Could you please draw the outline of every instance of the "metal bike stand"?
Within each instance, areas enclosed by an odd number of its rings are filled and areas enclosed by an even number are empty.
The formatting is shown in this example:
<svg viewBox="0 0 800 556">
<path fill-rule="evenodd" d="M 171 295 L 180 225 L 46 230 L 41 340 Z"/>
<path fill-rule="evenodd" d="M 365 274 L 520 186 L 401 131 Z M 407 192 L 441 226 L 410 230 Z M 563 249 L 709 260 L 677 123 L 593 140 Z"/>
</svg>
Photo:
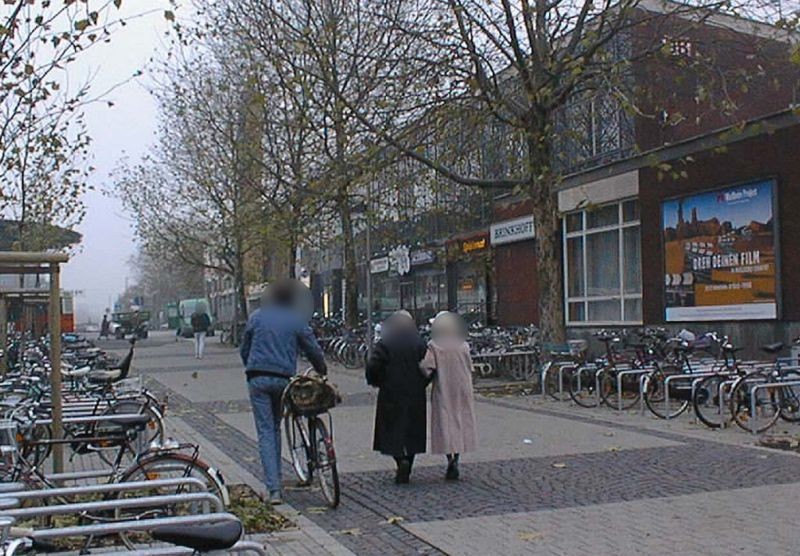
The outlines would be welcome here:
<svg viewBox="0 0 800 556">
<path fill-rule="evenodd" d="M 726 386 L 731 392 L 732 395 L 732 390 L 730 387 L 739 380 L 739 376 L 738 378 L 725 380 L 719 384 L 719 412 L 720 416 L 724 415 L 725 411 L 725 403 L 726 401 L 725 396 Z M 720 427 L 721 429 L 728 428 L 728 421 L 724 419 L 721 422 Z M 729 395 L 728 400 L 732 399 Z M 732 411 L 731 414 L 733 416 Z"/>
<path fill-rule="evenodd" d="M 35 540 L 49 540 L 73 536 L 94 536 L 115 534 L 136 531 L 148 531 L 163 526 L 199 525 L 224 521 L 239 521 L 235 515 L 225 512 L 217 512 L 188 516 L 178 516 L 104 523 L 97 523 L 45 529 L 32 531 L 31 537 Z"/>
<path fill-rule="evenodd" d="M 757 384 L 751 387 L 750 392 L 750 406 L 751 414 L 750 418 L 751 428 L 751 433 L 756 436 L 758 435 L 758 431 L 757 422 L 758 418 L 756 412 L 756 394 L 758 390 L 765 390 L 778 387 L 788 387 L 800 386 L 800 380 L 791 380 L 791 381 L 763 383 L 764 384 Z"/>
<path fill-rule="evenodd" d="M 208 489 L 207 483 L 194 477 L 180 477 L 176 478 L 159 479 L 150 481 L 136 481 L 116 483 L 106 483 L 102 484 L 60 488 L 12 491 L 5 493 L 21 500 L 57 497 L 62 496 L 71 496 L 85 494 L 96 494 L 134 491 L 145 488 L 182 486 L 195 488 L 201 493 Z"/>
<path fill-rule="evenodd" d="M 595 373 L 594 378 L 595 384 L 595 388 L 596 407 L 601 408 L 600 384 L 601 376 L 604 372 L 608 370 L 608 367 L 600 367 Z"/>
<path fill-rule="evenodd" d="M 666 409 L 665 420 L 671 420 L 669 388 L 671 381 L 684 380 L 692 380 L 692 397 L 693 397 L 696 380 L 720 374 L 716 372 L 694 372 L 692 373 L 680 373 L 668 376 L 664 379 L 665 397 L 665 405 Z"/>
<path fill-rule="evenodd" d="M 622 389 L 622 380 L 624 376 L 630 376 L 635 375 L 648 374 L 652 372 L 654 368 L 648 368 L 646 369 L 635 369 L 625 370 L 617 373 L 617 377 L 616 377 L 618 397 L 618 410 L 623 412 Z M 642 395 L 641 388 L 640 390 L 640 396 Z"/>
<path fill-rule="evenodd" d="M 140 498 L 136 498 L 75 503 L 3 510 L 2 515 L 22 519 L 44 516 L 75 514 L 88 511 L 100 511 L 122 509 L 133 509 L 164 506 L 175 503 L 194 502 L 206 502 L 213 506 L 215 512 L 224 512 L 224 507 L 220 499 L 212 493 L 204 492 L 200 493 L 173 494 L 158 496 L 148 496 Z"/>
<path fill-rule="evenodd" d="M 646 413 L 645 393 L 648 383 L 650 373 L 643 375 L 639 377 L 639 383 L 640 405 L 640 413 L 643 417 Z"/>
<path fill-rule="evenodd" d="M 560 401 L 566 401 L 564 397 L 564 373 L 567 369 L 571 369 L 575 372 L 580 373 L 580 369 L 587 367 L 585 366 L 580 366 L 576 364 L 567 364 L 559 367 L 558 372 L 559 394 Z"/>
<path fill-rule="evenodd" d="M 183 547 L 165 547 L 163 548 L 149 548 L 145 550 L 122 551 L 116 552 L 104 552 L 103 554 L 107 556 L 176 556 L 193 555 L 197 553 L 194 550 Z M 254 541 L 239 541 L 230 549 L 201 552 L 210 556 L 234 553 L 253 552 L 262 556 L 267 556 L 268 553 L 263 545 Z"/>
</svg>

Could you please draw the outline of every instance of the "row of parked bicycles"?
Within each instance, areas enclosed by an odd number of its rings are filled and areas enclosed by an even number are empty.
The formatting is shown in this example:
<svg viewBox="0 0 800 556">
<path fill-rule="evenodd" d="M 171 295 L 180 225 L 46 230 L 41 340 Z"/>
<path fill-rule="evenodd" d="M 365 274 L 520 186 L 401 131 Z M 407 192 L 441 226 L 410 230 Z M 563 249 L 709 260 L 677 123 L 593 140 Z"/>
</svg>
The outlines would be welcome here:
<svg viewBox="0 0 800 556">
<path fill-rule="evenodd" d="M 65 543 L 81 554 L 102 546 L 105 554 L 202 554 L 252 551 L 261 555 L 266 553 L 259 543 L 244 540 L 244 528 L 239 518 L 225 510 L 230 502 L 228 490 L 219 471 L 201 458 L 198 445 L 177 442 L 166 436 L 164 418 L 167 404 L 131 375 L 135 339 L 123 359 L 102 351 L 81 337 L 64 337 L 62 362 L 63 436 L 55 437 L 53 426 L 47 339 L 22 336 L 15 338 L 4 355 L 9 367 L 0 382 L 0 555 L 65 552 Z M 53 463 L 55 447 L 64 452 L 64 470 L 55 469 Z"/>
<path fill-rule="evenodd" d="M 550 361 L 540 367 L 542 395 L 560 401 L 571 401 L 578 406 L 588 408 L 606 406 L 618 412 L 638 408 L 662 419 L 673 419 L 688 411 L 692 410 L 698 420 L 713 430 L 734 423 L 748 432 L 761 433 L 767 431 L 779 421 L 800 422 L 800 368 L 797 361 L 785 355 L 789 346 L 779 343 L 762 346 L 764 361 L 745 361 L 738 357 L 740 350 L 729 337 L 712 332 L 697 336 L 686 330 L 673 337 L 665 329 L 649 328 L 624 336 L 616 332 L 600 331 L 594 336 L 603 347 L 603 356 L 593 361 L 586 361 L 586 344 L 572 343 L 571 348 L 550 354 Z M 799 337 L 792 345 L 800 345 Z"/>
</svg>

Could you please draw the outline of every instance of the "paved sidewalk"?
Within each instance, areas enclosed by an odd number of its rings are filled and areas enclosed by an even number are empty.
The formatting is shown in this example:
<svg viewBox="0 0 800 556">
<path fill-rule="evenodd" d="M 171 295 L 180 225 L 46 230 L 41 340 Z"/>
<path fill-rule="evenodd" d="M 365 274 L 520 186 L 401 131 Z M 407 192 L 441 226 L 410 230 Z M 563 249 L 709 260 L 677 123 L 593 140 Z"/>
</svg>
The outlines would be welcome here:
<svg viewBox="0 0 800 556">
<path fill-rule="evenodd" d="M 410 485 L 398 486 L 392 483 L 392 461 L 370 451 L 375 395 L 364 383 L 360 372 L 334 368 L 331 376 L 345 394 L 344 404 L 333 411 L 343 493 L 341 508 L 325 511 L 319 491 L 288 488 L 286 510 L 299 525 L 298 530 L 271 536 L 269 545 L 281 554 L 733 554 L 796 554 L 800 539 L 794 508 L 800 492 L 800 458 L 794 454 L 755 447 L 750 436 L 739 430 L 712 432 L 691 423 L 688 417 L 670 423 L 631 412 L 620 415 L 607 409 L 587 410 L 533 396 L 492 398 L 480 397 L 477 406 L 481 449 L 464 457 L 462 481 L 454 484 L 443 481 L 444 462 L 433 456 L 421 456 Z M 170 395 L 169 426 L 178 434 L 202 444 L 204 457 L 220 467 L 230 482 L 243 482 L 262 489 L 256 441 L 241 365 L 234 351 L 211 342 L 207 359 L 193 360 L 190 344 L 157 336 L 137 347 L 136 366 L 158 390 Z"/>
</svg>

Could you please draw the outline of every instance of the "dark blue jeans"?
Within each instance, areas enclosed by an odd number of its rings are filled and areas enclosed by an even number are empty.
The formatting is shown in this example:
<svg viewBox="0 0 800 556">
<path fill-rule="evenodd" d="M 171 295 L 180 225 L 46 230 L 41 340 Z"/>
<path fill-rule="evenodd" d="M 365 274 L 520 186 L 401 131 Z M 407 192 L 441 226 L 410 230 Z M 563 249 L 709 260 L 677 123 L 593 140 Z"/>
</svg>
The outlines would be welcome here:
<svg viewBox="0 0 800 556">
<path fill-rule="evenodd" d="M 248 379 L 248 388 L 258 437 L 260 454 L 262 463 L 266 487 L 270 493 L 280 493 L 281 487 L 281 398 L 284 390 L 288 384 L 288 379 L 270 376 L 256 376 Z"/>
</svg>

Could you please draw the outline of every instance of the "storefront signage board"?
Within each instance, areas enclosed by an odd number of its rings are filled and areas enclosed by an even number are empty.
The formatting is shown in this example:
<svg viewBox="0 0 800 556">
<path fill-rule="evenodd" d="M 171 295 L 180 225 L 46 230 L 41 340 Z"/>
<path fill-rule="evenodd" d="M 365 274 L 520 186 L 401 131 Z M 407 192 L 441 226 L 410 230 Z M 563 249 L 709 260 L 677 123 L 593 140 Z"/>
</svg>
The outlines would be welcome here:
<svg viewBox="0 0 800 556">
<path fill-rule="evenodd" d="M 374 259 L 370 262 L 370 270 L 372 274 L 377 274 L 385 272 L 389 270 L 390 265 L 388 256 Z"/>
<path fill-rule="evenodd" d="M 419 250 L 411 252 L 410 257 L 410 261 L 412 266 L 417 266 L 434 263 L 436 259 L 435 252 L 428 250 Z"/>
<path fill-rule="evenodd" d="M 491 245 L 498 245 L 533 239 L 535 235 L 534 220 L 532 215 L 531 215 L 491 225 L 490 231 Z"/>
</svg>

